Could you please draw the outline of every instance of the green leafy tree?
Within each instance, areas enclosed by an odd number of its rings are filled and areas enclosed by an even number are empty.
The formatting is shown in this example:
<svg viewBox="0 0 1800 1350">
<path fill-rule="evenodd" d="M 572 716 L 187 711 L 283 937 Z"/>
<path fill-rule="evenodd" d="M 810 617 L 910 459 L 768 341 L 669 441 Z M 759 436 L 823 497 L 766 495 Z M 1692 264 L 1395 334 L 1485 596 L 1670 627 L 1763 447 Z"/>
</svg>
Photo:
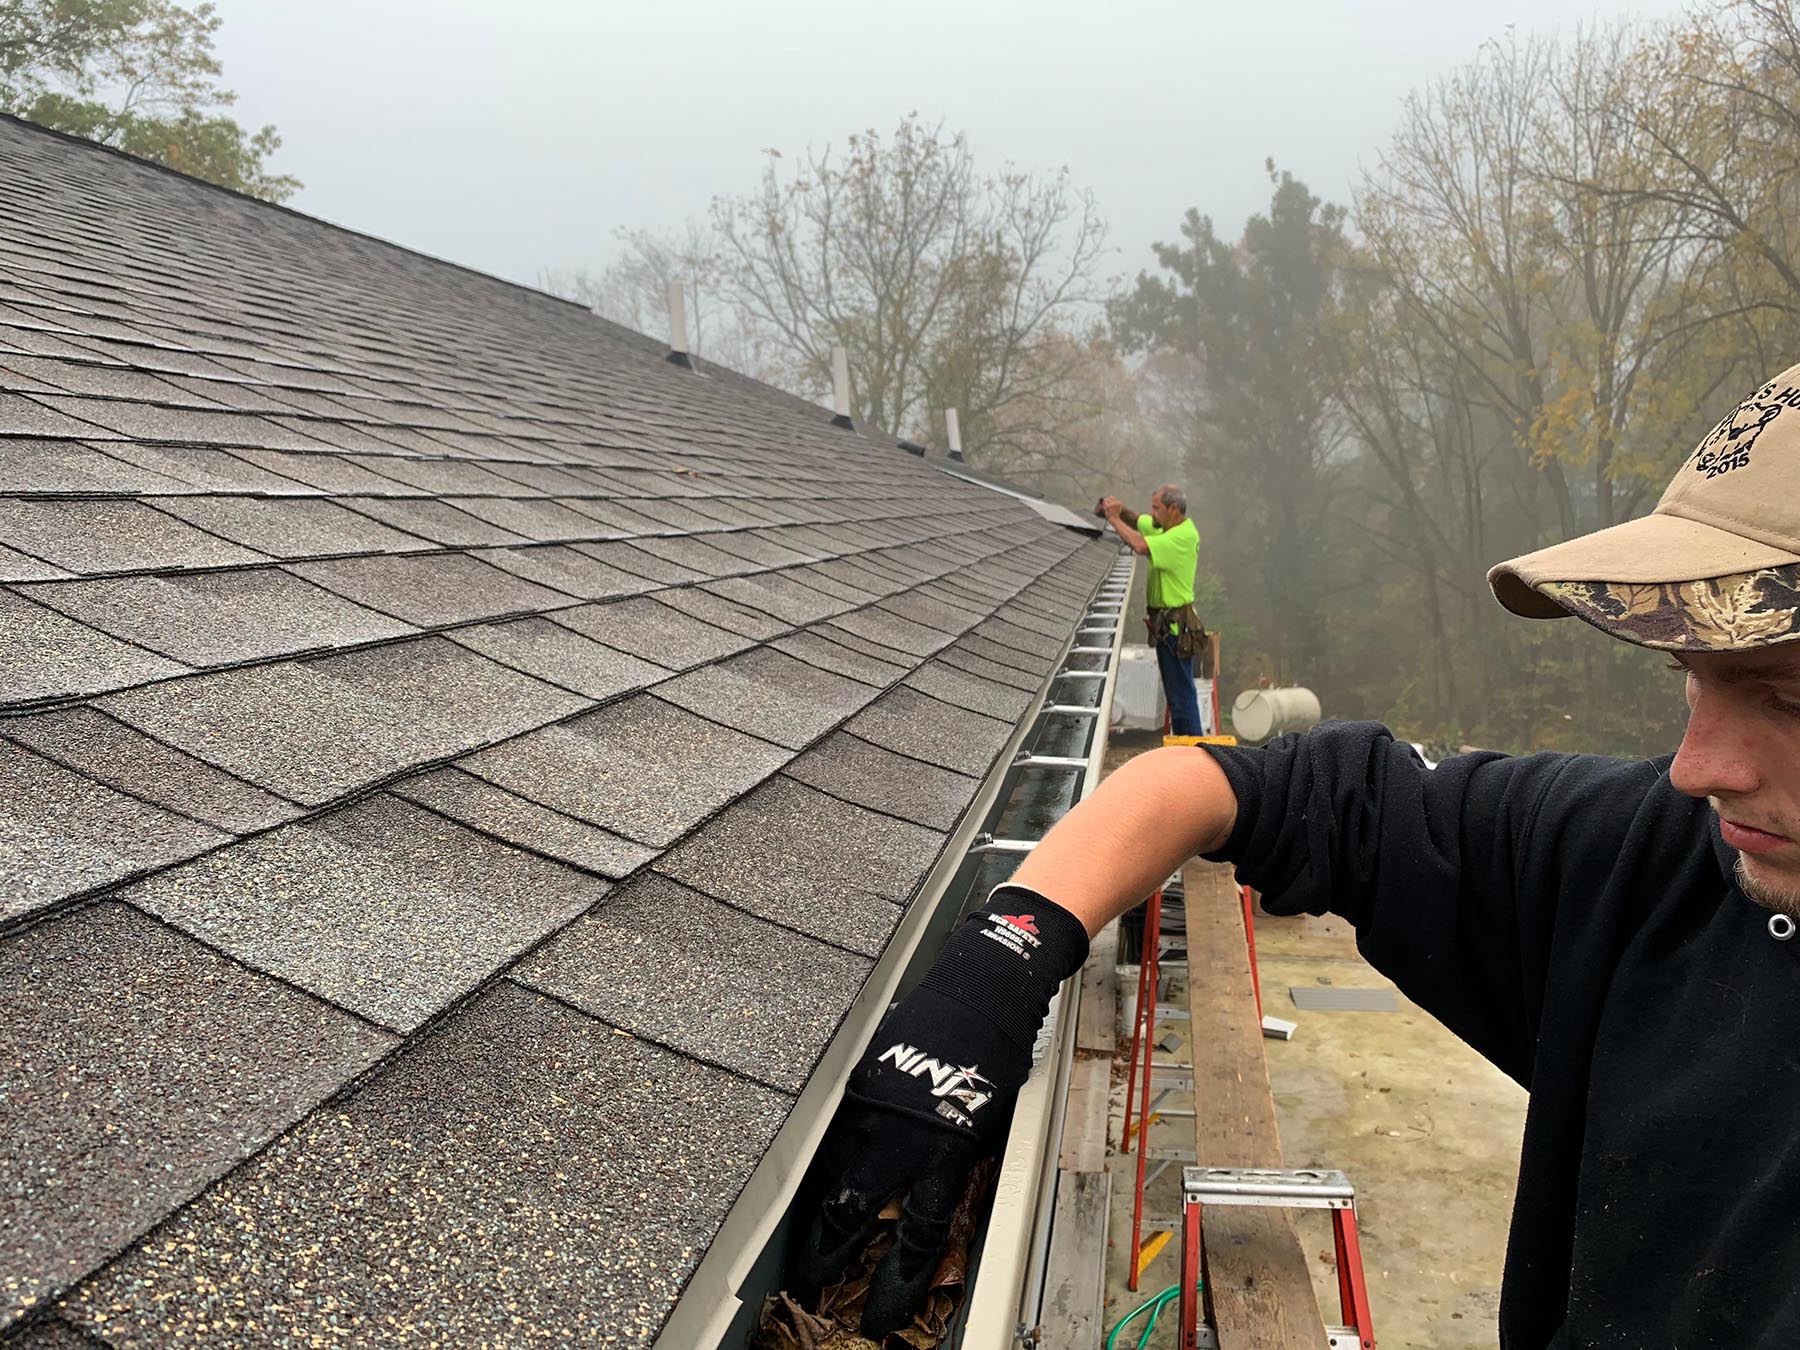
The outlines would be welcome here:
<svg viewBox="0 0 1800 1350">
<path fill-rule="evenodd" d="M 1317 680 L 1328 673 L 1327 612 L 1340 581 L 1329 562 L 1334 464 L 1343 429 L 1330 404 L 1321 346 L 1338 282 L 1344 213 L 1271 164 L 1272 196 L 1268 213 L 1251 218 L 1237 242 L 1217 235 L 1210 220 L 1191 209 L 1182 223 L 1183 243 L 1156 245 L 1162 275 L 1140 274 L 1135 289 L 1110 307 L 1116 335 L 1128 350 L 1180 352 L 1190 356 L 1188 396 L 1175 400 L 1201 496 L 1198 508 L 1210 522 L 1233 607 L 1252 618 L 1256 650 L 1273 677 Z"/>
<path fill-rule="evenodd" d="M 302 186 L 295 177 L 269 173 L 266 162 L 281 143 L 272 125 L 248 130 L 224 112 L 235 102 L 235 94 L 218 83 L 222 72 L 212 41 L 222 22 L 208 2 L 189 9 L 170 0 L 0 0 L 0 109 L 41 125 L 100 142 L 189 174 L 271 201 L 284 201 Z"/>
</svg>

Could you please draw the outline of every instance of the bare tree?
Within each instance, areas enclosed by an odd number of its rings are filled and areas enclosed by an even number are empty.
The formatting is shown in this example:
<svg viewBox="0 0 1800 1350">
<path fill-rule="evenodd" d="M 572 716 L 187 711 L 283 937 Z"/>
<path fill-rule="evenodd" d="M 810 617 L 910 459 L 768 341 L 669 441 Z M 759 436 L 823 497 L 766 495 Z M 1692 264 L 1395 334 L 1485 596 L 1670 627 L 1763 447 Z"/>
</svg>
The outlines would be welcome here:
<svg viewBox="0 0 1800 1350">
<path fill-rule="evenodd" d="M 747 330 L 724 290 L 718 242 L 707 223 L 690 220 L 678 231 L 660 231 L 644 228 L 616 230 L 616 253 L 597 273 L 581 269 L 542 272 L 539 285 L 555 294 L 586 304 L 602 317 L 642 333 L 661 337 L 669 333 L 668 285 L 676 280 L 684 284 L 691 354 L 763 379 L 772 373 L 755 334 Z"/>
<path fill-rule="evenodd" d="M 832 346 L 848 348 L 858 415 L 892 431 L 929 437 L 933 410 L 952 405 L 961 409 L 966 444 L 975 457 L 1002 439 L 1010 410 L 1022 401 L 1046 397 L 1075 371 L 1063 361 L 1080 353 L 1062 342 L 1069 330 L 1097 313 L 1097 267 L 1104 248 L 1104 226 L 1090 196 L 1071 187 L 1066 171 L 1042 178 L 1010 169 L 994 176 L 981 173 L 964 138 L 908 116 L 887 139 L 872 130 L 850 137 L 842 153 L 808 151 L 793 164 L 773 151 L 757 192 L 716 200 L 713 213 L 727 287 L 747 325 L 765 336 L 789 387 L 817 394 L 828 388 Z"/>
</svg>

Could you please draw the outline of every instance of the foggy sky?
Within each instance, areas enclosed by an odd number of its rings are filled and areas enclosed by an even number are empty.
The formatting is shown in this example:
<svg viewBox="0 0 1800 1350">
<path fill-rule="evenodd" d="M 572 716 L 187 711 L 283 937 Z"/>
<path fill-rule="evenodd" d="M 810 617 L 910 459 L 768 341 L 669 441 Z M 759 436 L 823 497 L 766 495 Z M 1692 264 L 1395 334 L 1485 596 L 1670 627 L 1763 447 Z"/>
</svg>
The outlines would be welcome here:
<svg viewBox="0 0 1800 1350">
<path fill-rule="evenodd" d="M 1150 242 L 1175 237 L 1183 210 L 1196 205 L 1230 234 L 1269 199 L 1262 161 L 1270 155 L 1328 199 L 1345 200 L 1360 163 L 1373 164 L 1408 90 L 1464 60 L 1505 29 L 1567 32 L 1582 18 L 1675 14 L 1675 0 L 1607 0 L 1586 11 L 1552 0 L 1255 0 L 1116 1 L 840 0 L 218 0 L 225 82 L 240 93 L 239 120 L 275 123 L 286 141 L 272 167 L 305 180 L 297 209 L 510 279 L 534 284 L 543 268 L 597 267 L 607 259 L 614 227 L 672 225 L 704 213 L 714 194 L 748 191 L 760 175 L 766 146 L 793 152 L 869 126 L 887 131 L 908 111 L 967 132 L 980 165 L 1070 169 L 1074 182 L 1094 189 L 1111 229 L 1109 271 L 1129 275 L 1151 265 Z"/>
</svg>

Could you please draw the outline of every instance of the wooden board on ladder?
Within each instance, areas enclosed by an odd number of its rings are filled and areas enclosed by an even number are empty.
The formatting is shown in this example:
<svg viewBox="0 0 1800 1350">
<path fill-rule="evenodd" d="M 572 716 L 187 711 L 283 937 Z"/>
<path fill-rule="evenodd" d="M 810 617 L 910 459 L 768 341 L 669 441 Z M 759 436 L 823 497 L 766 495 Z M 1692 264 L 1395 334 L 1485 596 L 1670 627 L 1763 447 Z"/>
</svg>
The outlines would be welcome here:
<svg viewBox="0 0 1800 1350">
<path fill-rule="evenodd" d="M 1228 866 L 1195 861 L 1184 869 L 1189 969 L 1188 981 L 1195 1101 L 1195 1151 L 1198 1162 L 1214 1167 L 1281 1168 L 1283 1162 L 1243 924 L 1241 893 Z M 1328 1343 L 1305 1255 L 1291 1220 L 1278 1208 L 1209 1206 L 1203 1211 L 1204 1302 L 1221 1350 L 1326 1350 Z"/>
</svg>

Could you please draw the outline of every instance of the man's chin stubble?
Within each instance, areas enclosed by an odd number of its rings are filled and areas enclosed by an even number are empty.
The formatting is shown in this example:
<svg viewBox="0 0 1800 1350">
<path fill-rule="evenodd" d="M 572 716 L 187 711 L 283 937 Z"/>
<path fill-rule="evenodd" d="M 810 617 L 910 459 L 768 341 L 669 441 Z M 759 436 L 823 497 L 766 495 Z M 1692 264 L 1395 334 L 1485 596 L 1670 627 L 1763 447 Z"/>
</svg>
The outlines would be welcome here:
<svg viewBox="0 0 1800 1350">
<path fill-rule="evenodd" d="M 1744 894 L 1759 905 L 1800 921 L 1800 887 L 1775 885 L 1750 876 L 1741 852 L 1735 862 L 1735 873 L 1737 884 Z"/>
</svg>

